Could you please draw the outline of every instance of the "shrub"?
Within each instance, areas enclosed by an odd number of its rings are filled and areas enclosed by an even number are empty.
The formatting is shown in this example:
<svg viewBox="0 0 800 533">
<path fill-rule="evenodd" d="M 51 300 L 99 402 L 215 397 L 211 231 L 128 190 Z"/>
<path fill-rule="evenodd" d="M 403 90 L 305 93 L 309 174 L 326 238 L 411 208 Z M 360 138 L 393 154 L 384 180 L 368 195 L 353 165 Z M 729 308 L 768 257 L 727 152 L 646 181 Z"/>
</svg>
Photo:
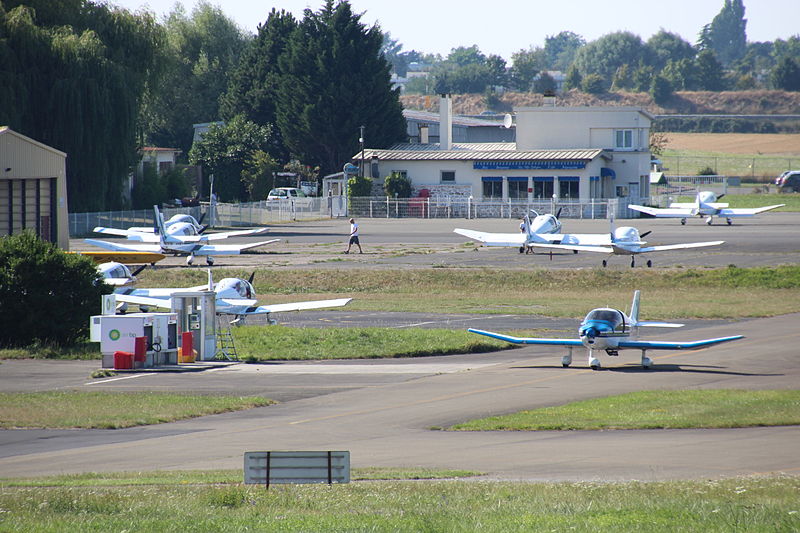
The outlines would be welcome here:
<svg viewBox="0 0 800 533">
<path fill-rule="evenodd" d="M 357 197 L 366 197 L 371 196 L 372 184 L 372 178 L 359 176 L 357 174 L 356 176 L 350 177 L 348 181 L 348 195 L 350 198 Z"/>
<path fill-rule="evenodd" d="M 42 240 L 29 231 L 20 234 L 0 238 L 0 347 L 19 347 L 38 342 L 53 344 L 59 346 L 69 346 L 87 335 L 89 326 L 89 316 L 101 312 L 101 295 L 111 293 L 111 288 L 103 283 L 93 261 L 83 256 L 64 253 L 54 244 Z"/>
<path fill-rule="evenodd" d="M 391 197 L 406 198 L 410 198 L 412 191 L 412 187 L 411 180 L 407 177 L 399 173 L 393 172 L 391 175 L 385 178 L 383 187 L 386 195 Z"/>
</svg>

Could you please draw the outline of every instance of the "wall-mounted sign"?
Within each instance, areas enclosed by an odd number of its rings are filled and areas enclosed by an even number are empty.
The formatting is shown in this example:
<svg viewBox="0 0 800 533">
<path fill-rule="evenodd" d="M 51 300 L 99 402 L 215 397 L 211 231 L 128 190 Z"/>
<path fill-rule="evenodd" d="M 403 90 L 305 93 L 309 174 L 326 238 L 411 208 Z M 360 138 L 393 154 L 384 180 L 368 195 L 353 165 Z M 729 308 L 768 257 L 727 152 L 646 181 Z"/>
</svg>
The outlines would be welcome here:
<svg viewBox="0 0 800 533">
<path fill-rule="evenodd" d="M 473 169 L 510 170 L 549 169 L 582 169 L 586 167 L 586 162 L 578 160 L 556 161 L 536 160 L 538 161 L 477 161 L 473 162 Z"/>
</svg>

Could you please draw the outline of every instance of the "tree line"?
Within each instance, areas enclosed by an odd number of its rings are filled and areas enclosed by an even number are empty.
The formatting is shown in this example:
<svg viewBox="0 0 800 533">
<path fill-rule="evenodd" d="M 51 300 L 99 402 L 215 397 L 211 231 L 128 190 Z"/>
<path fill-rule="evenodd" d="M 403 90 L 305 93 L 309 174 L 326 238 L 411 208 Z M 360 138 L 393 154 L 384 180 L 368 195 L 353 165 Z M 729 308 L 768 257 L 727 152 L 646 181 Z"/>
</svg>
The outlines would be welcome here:
<svg viewBox="0 0 800 533">
<path fill-rule="evenodd" d="M 499 89 L 543 92 L 556 89 L 551 71 L 565 72 L 565 87 L 589 92 L 648 91 L 661 103 L 675 91 L 768 88 L 800 91 L 800 37 L 763 43 L 748 42 L 742 0 L 724 0 L 721 12 L 702 28 L 694 45 L 663 29 L 645 41 L 630 32 L 613 32 L 590 42 L 568 30 L 546 38 L 543 44 L 513 53 L 510 66 L 501 56 L 483 54 L 477 46 L 456 47 L 445 57 L 408 50 L 378 26 L 366 26 L 347 1 L 326 0 L 318 10 L 306 9 L 301 18 L 273 8 L 252 36 L 240 28 L 218 7 L 202 0 L 189 13 L 179 4 L 160 22 L 148 11 L 131 12 L 97 0 L 0 0 L 0 123 L 67 153 L 67 183 L 71 211 L 94 211 L 151 205 L 184 192 L 207 195 L 209 175 L 215 175 L 215 191 L 222 200 L 263 199 L 280 170 L 295 172 L 311 180 L 338 171 L 359 149 L 360 126 L 370 147 L 382 148 L 407 138 L 398 89 L 392 87 L 391 74 L 406 75 L 410 68 L 425 69 L 429 75 L 409 80 L 406 92 L 435 93 L 486 93 L 489 98 Z M 181 149 L 182 161 L 202 166 L 205 180 L 195 192 L 181 175 L 159 177 L 153 169 L 138 178 L 131 201 L 122 193 L 144 145 Z M 194 142 L 192 124 L 216 122 L 200 142 Z"/>
</svg>

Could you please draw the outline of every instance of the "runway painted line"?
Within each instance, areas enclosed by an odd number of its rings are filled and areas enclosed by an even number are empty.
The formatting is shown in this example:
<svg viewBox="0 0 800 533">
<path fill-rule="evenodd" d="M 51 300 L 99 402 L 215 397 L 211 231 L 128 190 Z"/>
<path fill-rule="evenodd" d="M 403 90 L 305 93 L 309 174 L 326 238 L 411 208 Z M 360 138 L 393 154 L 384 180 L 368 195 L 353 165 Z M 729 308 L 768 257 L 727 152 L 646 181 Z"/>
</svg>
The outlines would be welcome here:
<svg viewBox="0 0 800 533">
<path fill-rule="evenodd" d="M 137 378 L 145 376 L 152 375 L 153 374 L 144 373 L 142 374 L 138 374 L 119 377 L 112 378 L 104 380 L 85 383 L 84 385 L 89 386 L 99 384 L 103 384 L 112 382 L 122 380 Z"/>
<path fill-rule="evenodd" d="M 235 365 L 218 371 L 275 374 L 324 374 L 328 375 L 337 374 L 437 374 L 461 372 L 495 365 L 497 363 L 486 363 L 482 364 L 466 363 L 416 363 L 412 364 L 286 364 L 247 364 Z"/>
</svg>

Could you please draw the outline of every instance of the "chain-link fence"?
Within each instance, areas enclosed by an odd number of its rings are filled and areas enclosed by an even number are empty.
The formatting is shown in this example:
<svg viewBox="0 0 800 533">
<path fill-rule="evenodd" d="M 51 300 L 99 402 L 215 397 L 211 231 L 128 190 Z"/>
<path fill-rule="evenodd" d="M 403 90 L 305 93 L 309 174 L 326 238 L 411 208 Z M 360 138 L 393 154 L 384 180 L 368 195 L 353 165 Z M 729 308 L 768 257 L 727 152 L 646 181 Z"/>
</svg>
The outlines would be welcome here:
<svg viewBox="0 0 800 533">
<path fill-rule="evenodd" d="M 563 218 L 596 219 L 607 218 L 609 213 L 614 213 L 617 218 L 630 218 L 638 216 L 637 212 L 627 209 L 627 198 L 583 201 L 564 199 L 546 201 L 536 200 L 476 200 L 472 198 L 452 198 L 446 199 L 416 198 L 365 197 L 359 198 L 325 197 L 232 204 L 216 204 L 212 210 L 210 204 L 203 204 L 197 207 L 169 208 L 161 209 L 166 220 L 176 214 L 188 214 L 205 224 L 215 227 L 246 227 L 305 220 L 313 220 L 349 216 L 364 218 L 519 218 L 533 210 L 540 214 L 557 212 Z M 154 210 L 137 210 L 88 213 L 73 213 L 69 214 L 70 237 L 81 237 L 91 235 L 96 226 L 125 229 L 133 226 L 150 227 L 154 225 Z M 636 203 L 640 199 L 631 199 L 631 203 Z"/>
<path fill-rule="evenodd" d="M 744 181 L 764 183 L 771 182 L 784 171 L 800 168 L 800 158 L 765 156 L 716 156 L 712 155 L 704 156 L 680 156 L 662 155 L 661 159 L 664 171 L 672 175 L 691 175 L 696 174 L 706 169 L 711 169 L 715 174 L 741 178 Z"/>
</svg>

